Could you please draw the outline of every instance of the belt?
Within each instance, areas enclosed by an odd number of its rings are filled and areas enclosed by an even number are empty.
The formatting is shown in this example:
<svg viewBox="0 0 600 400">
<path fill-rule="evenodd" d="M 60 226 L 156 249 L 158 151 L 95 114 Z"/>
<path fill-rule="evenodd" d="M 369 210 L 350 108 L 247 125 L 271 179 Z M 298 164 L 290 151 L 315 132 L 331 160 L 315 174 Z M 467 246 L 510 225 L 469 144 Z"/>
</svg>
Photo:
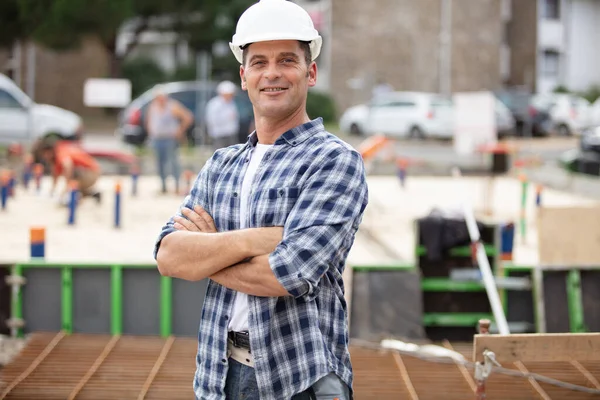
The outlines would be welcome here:
<svg viewBox="0 0 600 400">
<path fill-rule="evenodd" d="M 250 351 L 249 336 L 247 332 L 228 332 L 228 341 L 227 356 L 240 363 L 250 367 L 254 368 L 254 363 L 253 356 Z"/>
<path fill-rule="evenodd" d="M 249 337 L 249 333 L 247 332 L 239 332 L 229 331 L 228 334 L 228 338 L 232 343 L 235 347 L 251 350 Z"/>
</svg>

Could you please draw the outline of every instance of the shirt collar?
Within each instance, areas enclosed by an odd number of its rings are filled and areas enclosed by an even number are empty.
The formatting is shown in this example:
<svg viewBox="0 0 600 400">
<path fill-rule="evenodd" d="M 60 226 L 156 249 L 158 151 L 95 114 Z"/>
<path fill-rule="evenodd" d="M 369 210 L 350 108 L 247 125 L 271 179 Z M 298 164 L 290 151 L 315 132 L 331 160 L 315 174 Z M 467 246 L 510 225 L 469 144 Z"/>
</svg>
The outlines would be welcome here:
<svg viewBox="0 0 600 400">
<path fill-rule="evenodd" d="M 280 145 L 286 143 L 292 146 L 297 146 L 318 132 L 325 130 L 321 116 L 315 119 L 293 128 L 284 133 L 275 141 L 274 145 Z M 248 140 L 251 147 L 255 147 L 258 142 L 256 130 L 249 135 Z"/>
</svg>

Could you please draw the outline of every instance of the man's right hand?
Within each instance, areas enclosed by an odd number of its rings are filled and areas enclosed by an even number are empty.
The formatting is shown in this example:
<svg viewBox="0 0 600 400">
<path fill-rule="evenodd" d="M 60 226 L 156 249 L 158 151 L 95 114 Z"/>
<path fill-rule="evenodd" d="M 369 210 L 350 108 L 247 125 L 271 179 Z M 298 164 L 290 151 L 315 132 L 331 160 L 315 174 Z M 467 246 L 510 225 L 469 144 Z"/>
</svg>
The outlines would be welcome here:
<svg viewBox="0 0 600 400">
<path fill-rule="evenodd" d="M 267 254 L 272 252 L 281 241 L 283 237 L 283 227 L 277 226 L 275 227 L 267 227 L 248 229 L 243 232 L 245 240 L 251 248 L 253 253 L 262 254 Z M 188 208 L 182 209 L 183 218 L 178 216 L 174 218 L 175 222 L 174 227 L 178 230 L 183 230 L 192 232 L 217 233 L 214 221 L 210 215 L 201 207 L 198 204 L 193 210 Z"/>
</svg>

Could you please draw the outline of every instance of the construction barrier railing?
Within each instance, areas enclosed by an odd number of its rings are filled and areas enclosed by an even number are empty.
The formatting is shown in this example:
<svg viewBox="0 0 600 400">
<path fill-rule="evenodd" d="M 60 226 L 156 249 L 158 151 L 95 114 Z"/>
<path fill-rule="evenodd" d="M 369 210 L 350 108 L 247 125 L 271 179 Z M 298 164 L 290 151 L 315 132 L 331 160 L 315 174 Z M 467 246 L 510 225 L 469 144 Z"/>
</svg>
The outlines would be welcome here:
<svg viewBox="0 0 600 400">
<path fill-rule="evenodd" d="M 24 277 L 26 269 L 59 269 L 61 274 L 61 329 L 68 333 L 73 333 L 73 269 L 110 269 L 110 332 L 114 335 L 119 335 L 123 333 L 123 272 L 127 269 L 136 269 L 157 270 L 157 266 L 153 264 L 112 264 L 90 263 L 54 263 L 42 261 L 29 261 L 31 262 L 17 264 L 12 267 L 11 283 L 13 288 L 12 292 L 11 317 L 11 329 L 16 330 L 16 336 L 22 336 L 24 323 L 23 316 L 23 291 L 21 287 L 26 283 Z M 160 335 L 164 338 L 172 334 L 172 278 L 160 275 Z"/>
</svg>

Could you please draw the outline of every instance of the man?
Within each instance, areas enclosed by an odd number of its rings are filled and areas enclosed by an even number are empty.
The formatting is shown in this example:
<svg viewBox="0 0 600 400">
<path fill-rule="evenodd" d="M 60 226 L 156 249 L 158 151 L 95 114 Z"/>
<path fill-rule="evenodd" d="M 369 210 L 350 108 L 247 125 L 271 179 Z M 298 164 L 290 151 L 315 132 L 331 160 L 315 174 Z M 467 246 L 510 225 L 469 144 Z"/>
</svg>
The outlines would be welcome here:
<svg viewBox="0 0 600 400">
<path fill-rule="evenodd" d="M 208 133 L 212 140 L 214 150 L 233 145 L 238 143 L 238 132 L 240 128 L 240 119 L 238 110 L 234 101 L 234 97 L 236 92 L 236 87 L 231 81 L 222 81 L 217 87 L 217 95 L 208 102 L 206 108 L 206 119 Z"/>
<path fill-rule="evenodd" d="M 101 173 L 100 167 L 98 163 L 91 155 L 81 148 L 78 143 L 69 141 L 49 141 L 41 141 L 38 146 L 39 158 L 46 163 L 50 169 L 53 177 L 50 193 L 53 196 L 61 176 L 65 181 L 62 193 L 59 194 L 59 200 L 63 206 L 69 203 L 67 201 L 70 181 L 77 181 L 79 193 L 83 196 L 89 196 L 95 198 L 97 202 L 101 202 L 101 194 L 94 187 Z"/>
<path fill-rule="evenodd" d="M 306 111 L 307 90 L 316 84 L 317 67 L 314 61 L 319 54 L 321 39 L 308 14 L 296 4 L 285 0 L 262 0 L 246 10 L 240 18 L 230 46 L 240 64 L 242 89 L 247 91 L 253 105 L 256 128 L 246 143 L 218 150 L 202 169 L 179 213 L 167 222 L 159 236 L 154 252 L 161 274 L 188 280 L 209 279 L 200 324 L 194 391 L 198 399 L 295 399 L 322 398 L 348 400 L 352 394 L 352 370 L 348 347 L 347 311 L 342 276 L 346 260 L 367 203 L 367 187 L 362 160 L 359 153 L 324 129 L 321 118 L 310 120 Z"/>
<path fill-rule="evenodd" d="M 161 193 L 167 193 L 167 168 L 170 167 L 175 181 L 175 193 L 179 193 L 179 185 L 181 170 L 179 157 L 179 144 L 184 142 L 186 138 L 186 133 L 193 121 L 193 116 L 191 112 L 179 102 L 168 97 L 160 86 L 155 89 L 156 93 L 155 97 L 150 105 L 146 114 L 145 123 L 146 129 L 157 157 L 157 166 L 161 181 Z"/>
</svg>

